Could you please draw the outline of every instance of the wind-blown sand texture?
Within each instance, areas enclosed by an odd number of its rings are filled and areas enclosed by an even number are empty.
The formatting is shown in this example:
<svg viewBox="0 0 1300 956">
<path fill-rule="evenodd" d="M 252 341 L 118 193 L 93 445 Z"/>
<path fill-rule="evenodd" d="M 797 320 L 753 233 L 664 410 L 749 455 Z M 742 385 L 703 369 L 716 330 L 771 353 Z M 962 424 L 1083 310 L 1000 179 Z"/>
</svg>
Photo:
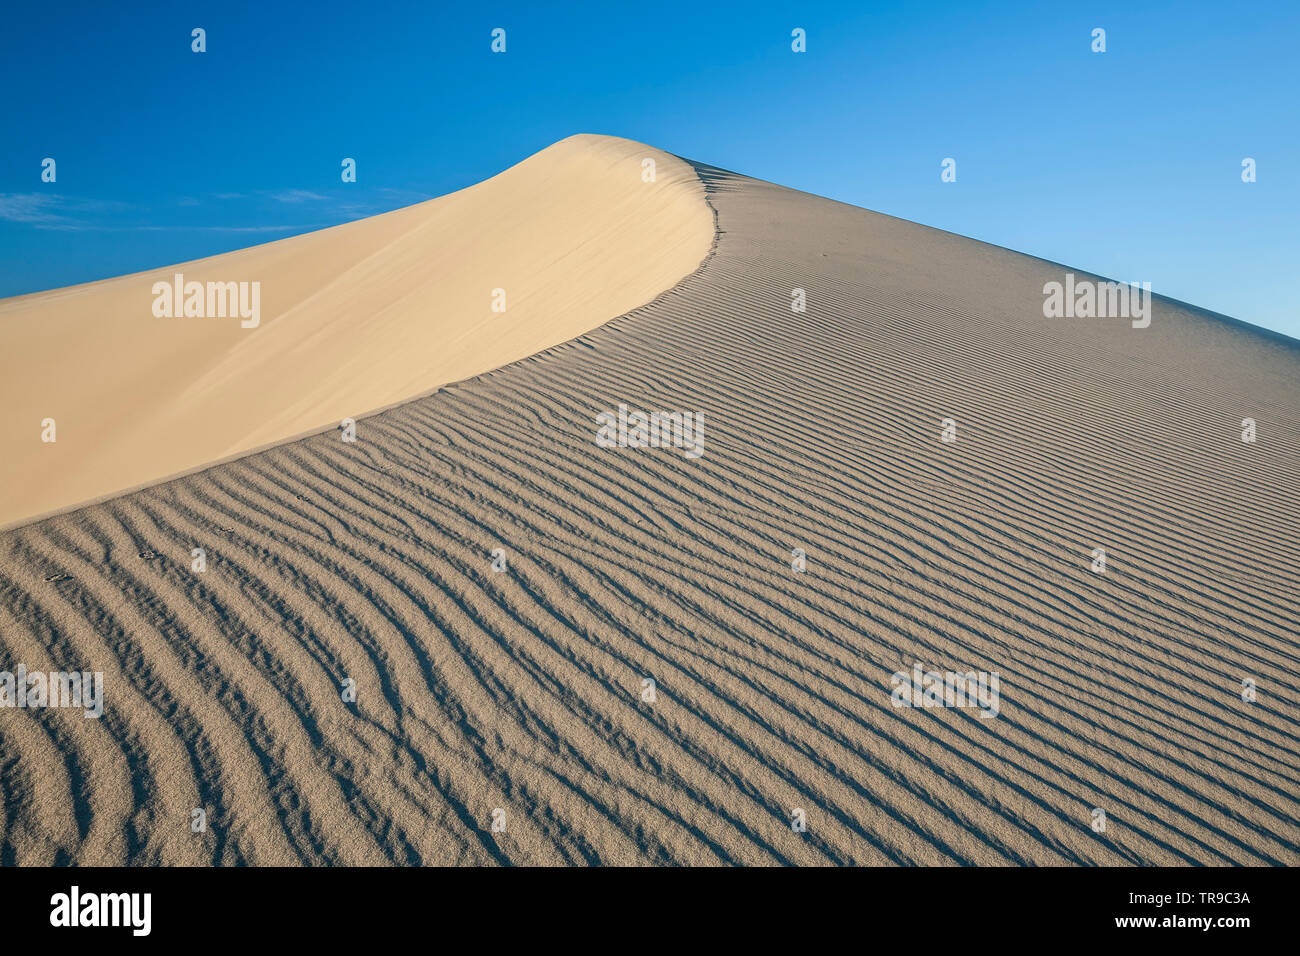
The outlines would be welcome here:
<svg viewBox="0 0 1300 956">
<path fill-rule="evenodd" d="M 76 665 L 106 672 L 108 709 L 98 722 L 69 711 L 0 711 L 0 861 L 7 863 L 561 863 L 1292 864 L 1299 863 L 1300 351 L 1295 342 L 1159 298 L 1148 330 L 1114 319 L 1044 320 L 1042 287 L 1062 266 L 701 165 L 718 226 L 715 248 L 698 270 L 650 303 L 570 342 L 359 422 L 355 445 L 324 433 L 0 536 L 0 658 L 51 670 Z M 693 462 L 674 449 L 598 449 L 593 416 L 616 405 L 706 413 L 705 454 Z M 892 707 L 890 675 L 919 661 L 937 669 L 998 671 L 1001 713 Z M 791 313 L 791 288 L 807 289 L 808 312 Z M 208 550 L 207 573 L 190 571 L 191 548 Z M 1108 573 L 1091 573 L 1091 550 L 1108 551 Z M 207 808 L 208 832 L 190 832 L 194 807 Z M 938 440 L 945 417 L 959 423 L 955 445 Z M 1255 445 L 1239 438 L 1245 417 L 1259 422 Z M 791 571 L 792 548 L 807 550 L 807 573 Z M 655 704 L 639 699 L 644 677 L 657 681 Z M 357 703 L 339 699 L 344 679 L 357 681 Z M 807 833 L 791 830 L 791 809 L 806 811 Z M 1257 681 L 1258 700 L 1242 701 L 1243 677 Z M 1092 809 L 1106 810 L 1106 832 L 1092 831 Z M 495 548 L 507 551 L 507 571 L 491 571 Z M 491 832 L 493 809 L 505 810 L 506 832 Z"/>
<path fill-rule="evenodd" d="M 649 301 L 697 268 L 713 243 L 713 217 L 698 179 L 685 162 L 661 151 L 613 137 L 583 135 L 566 139 L 485 182 L 443 197 L 356 222 L 193 262 L 83 285 L 0 301 L 0 386 L 6 412 L 0 419 L 0 526 L 67 508 L 363 415 L 563 343 Z M 261 324 L 244 329 L 238 317 L 155 317 L 153 283 L 173 283 L 177 272 L 188 282 L 260 282 Z M 40 422 L 55 419 L 57 441 L 42 444 Z M 643 159 L 656 160 L 654 184 L 642 182 Z M 493 312 L 494 289 L 505 290 L 505 312 Z"/>
</svg>

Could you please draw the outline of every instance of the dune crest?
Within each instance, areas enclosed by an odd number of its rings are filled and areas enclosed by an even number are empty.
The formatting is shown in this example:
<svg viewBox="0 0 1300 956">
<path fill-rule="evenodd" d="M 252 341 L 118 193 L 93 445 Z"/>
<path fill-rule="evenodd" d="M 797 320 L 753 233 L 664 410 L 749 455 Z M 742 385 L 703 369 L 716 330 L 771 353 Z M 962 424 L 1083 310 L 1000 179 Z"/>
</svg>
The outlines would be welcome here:
<svg viewBox="0 0 1300 956">
<path fill-rule="evenodd" d="M 557 348 L 370 417 L 350 444 L 327 432 L 0 534 L 0 672 L 103 674 L 102 717 L 90 720 L 82 707 L 0 707 L 0 865 L 634 865 L 1295 865 L 1300 862 L 1300 654 L 1300 344 L 1155 295 L 1149 322 L 1044 315 L 1044 285 L 1067 280 L 1067 267 L 697 163 L 719 237 L 701 267 L 656 299 Z M 703 443 L 631 441 L 648 415 L 680 414 L 704 422 Z"/>
<path fill-rule="evenodd" d="M 0 468 L 0 525 L 11 524 L 133 488 L 366 414 L 559 345 L 654 299 L 697 268 L 712 245 L 715 223 L 700 180 L 686 162 L 654 148 L 614 137 L 578 134 L 553 145 L 491 179 L 453 194 L 352 223 L 166 268 L 0 301 L 0 370 L 6 413 L 0 426 L 6 454 Z M 224 311 L 225 316 L 185 315 L 185 285 L 195 281 L 204 287 L 192 311 Z M 43 420 L 55 419 L 55 442 L 42 442 Z M 643 181 L 642 162 L 655 160 L 654 182 Z M 260 296 L 256 319 L 240 318 L 251 312 L 251 292 Z"/>
</svg>

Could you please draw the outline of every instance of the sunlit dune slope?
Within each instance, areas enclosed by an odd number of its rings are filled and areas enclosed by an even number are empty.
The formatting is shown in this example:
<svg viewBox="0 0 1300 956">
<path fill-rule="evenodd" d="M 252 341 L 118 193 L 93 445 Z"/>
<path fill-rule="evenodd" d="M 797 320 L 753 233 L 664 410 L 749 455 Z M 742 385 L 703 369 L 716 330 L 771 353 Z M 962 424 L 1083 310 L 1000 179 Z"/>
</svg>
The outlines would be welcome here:
<svg viewBox="0 0 1300 956">
<path fill-rule="evenodd" d="M 363 420 L 353 443 L 327 431 L 0 534 L 0 671 L 101 673 L 103 714 L 93 720 L 75 708 L 0 707 L 0 866 L 84 865 L 1297 865 L 1300 851 L 1300 343 L 1154 294 L 1142 320 L 1046 316 L 1044 288 L 1079 270 L 697 163 L 718 236 L 701 266 L 653 301 L 574 339 Z M 618 408 L 696 415 L 695 449 L 601 442 L 598 416 Z M 918 699 L 921 673 L 997 677 L 997 700 Z M 337 322 L 378 322 L 372 308 Z"/>
<path fill-rule="evenodd" d="M 561 141 L 488 181 L 444 197 L 341 226 L 162 269 L 0 301 L 0 388 L 6 414 L 0 418 L 0 526 L 114 493 L 368 413 L 563 343 L 653 299 L 697 268 L 714 240 L 713 216 L 697 176 L 677 157 L 627 140 L 581 134 Z M 240 317 L 157 317 L 153 284 L 172 284 L 178 272 L 190 283 L 260 283 L 260 322 L 247 329 Z M 42 441 L 44 419 L 55 419 L 55 442 Z M 494 290 L 504 290 L 505 312 L 493 311 Z M 646 158 L 656 161 L 652 183 L 642 173 Z"/>
</svg>

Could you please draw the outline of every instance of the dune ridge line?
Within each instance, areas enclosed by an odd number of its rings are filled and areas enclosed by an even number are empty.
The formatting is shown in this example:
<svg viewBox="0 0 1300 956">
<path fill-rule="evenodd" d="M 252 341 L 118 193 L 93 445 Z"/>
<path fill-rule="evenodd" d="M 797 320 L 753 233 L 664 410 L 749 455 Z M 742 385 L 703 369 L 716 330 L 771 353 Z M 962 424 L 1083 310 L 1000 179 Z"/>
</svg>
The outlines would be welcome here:
<svg viewBox="0 0 1300 956">
<path fill-rule="evenodd" d="M 80 286 L 0 300 L 0 383 L 9 414 L 0 425 L 0 437 L 11 450 L 0 464 L 0 528 L 105 498 L 361 417 L 557 345 L 650 301 L 700 266 L 714 240 L 713 213 L 692 167 L 668 153 L 627 140 L 583 133 L 561 141 L 481 184 L 390 213 L 218 256 Z M 198 282 L 193 303 L 201 315 L 185 316 L 185 287 Z M 56 422 L 55 442 L 40 441 L 45 419 Z M 642 176 L 646 160 L 654 161 L 653 182 Z"/>
<path fill-rule="evenodd" d="M 0 710 L 0 865 L 44 864 L 1297 865 L 1300 857 L 1300 348 L 1154 295 L 1150 323 L 1045 318 L 1042 291 L 1064 266 L 695 163 L 720 228 L 705 263 L 649 302 L 568 342 L 365 419 L 351 444 L 324 433 L 0 534 L 0 657 L 34 671 L 103 673 L 103 717 L 70 708 Z M 706 413 L 706 448 L 693 460 L 673 448 L 599 444 L 597 414 L 620 407 Z"/>
</svg>

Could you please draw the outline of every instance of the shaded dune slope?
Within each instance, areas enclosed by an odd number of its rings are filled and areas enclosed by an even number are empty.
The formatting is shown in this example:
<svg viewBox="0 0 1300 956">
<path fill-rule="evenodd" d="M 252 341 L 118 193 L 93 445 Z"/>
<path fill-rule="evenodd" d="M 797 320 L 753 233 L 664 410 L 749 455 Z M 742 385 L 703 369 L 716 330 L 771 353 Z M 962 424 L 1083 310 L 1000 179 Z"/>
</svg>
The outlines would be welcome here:
<svg viewBox="0 0 1300 956">
<path fill-rule="evenodd" d="M 359 422 L 356 445 L 322 434 L 0 536 L 0 658 L 55 670 L 71 662 L 106 672 L 108 708 L 99 722 L 65 711 L 0 712 L 0 862 L 11 863 L 1288 863 L 1300 862 L 1300 690 L 1296 623 L 1300 615 L 1300 354 L 1293 344 L 1161 299 L 1145 331 L 1120 320 L 1044 320 L 1041 285 L 1066 271 L 1047 262 L 714 169 L 698 167 L 717 217 L 717 245 L 698 271 L 649 304 L 571 342 Z M 671 449 L 598 449 L 593 416 L 616 405 L 706 413 L 705 455 L 694 461 Z M 889 676 L 915 664 L 999 672 L 1001 713 L 892 707 Z M 1092 548 L 1108 550 L 1108 573 L 1089 571 Z M 957 443 L 939 442 L 940 419 L 958 422 Z M 207 549 L 207 573 L 190 571 L 191 548 Z M 1258 420 L 1258 443 L 1239 440 L 1244 417 Z M 793 287 L 807 290 L 808 312 L 790 312 Z M 194 807 L 208 810 L 207 833 L 190 832 Z M 791 549 L 807 551 L 807 573 L 792 573 Z M 791 831 L 791 809 L 806 811 L 808 832 Z M 1258 701 L 1240 699 L 1245 677 L 1258 681 Z M 358 685 L 356 704 L 339 699 L 345 678 Z M 644 677 L 658 685 L 654 704 L 640 700 Z M 1106 832 L 1092 831 L 1092 808 L 1106 810 Z M 490 830 L 495 807 L 506 811 L 506 832 Z M 492 572 L 495 548 L 506 550 L 507 571 Z"/>
</svg>

